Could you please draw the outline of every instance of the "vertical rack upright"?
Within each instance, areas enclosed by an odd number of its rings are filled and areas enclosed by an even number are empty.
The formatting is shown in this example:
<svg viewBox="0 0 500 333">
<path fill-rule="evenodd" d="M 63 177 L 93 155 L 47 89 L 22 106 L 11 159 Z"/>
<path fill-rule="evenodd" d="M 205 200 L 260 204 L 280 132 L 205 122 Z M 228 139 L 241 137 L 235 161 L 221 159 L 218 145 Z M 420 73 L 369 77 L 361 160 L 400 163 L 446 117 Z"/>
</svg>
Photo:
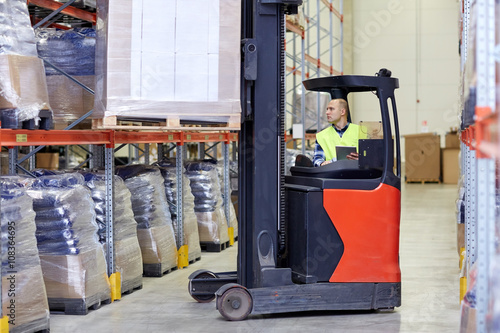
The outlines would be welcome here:
<svg viewBox="0 0 500 333">
<path fill-rule="evenodd" d="M 499 301 L 492 296 L 492 286 L 499 278 L 491 272 L 496 259 L 495 255 L 497 251 L 495 242 L 496 228 L 496 193 L 498 189 L 496 183 L 496 165 L 499 159 L 498 125 L 498 114 L 496 107 L 495 29 L 496 9 L 494 0 L 462 0 L 462 18 L 463 24 L 461 56 L 463 95 L 465 96 L 462 111 L 462 172 L 465 190 L 465 220 L 466 262 L 467 272 L 471 272 L 474 264 L 477 271 L 475 289 L 469 281 L 468 292 L 476 293 L 476 321 L 474 325 L 477 332 L 488 332 L 491 328 L 491 319 L 496 315 L 490 311 L 493 305 Z M 476 78 L 474 83 L 472 77 Z"/>
<path fill-rule="evenodd" d="M 286 113 L 287 117 L 286 124 L 286 130 L 289 134 L 293 124 L 303 124 L 301 136 L 294 136 L 305 138 L 308 130 L 312 129 L 321 130 L 321 111 L 320 94 L 317 95 L 316 115 L 314 124 L 308 127 L 306 126 L 307 116 L 305 105 L 305 91 L 302 86 L 302 81 L 308 78 L 343 74 L 343 0 L 305 0 L 300 11 L 303 16 L 303 26 L 287 20 L 286 25 L 287 36 L 286 51 Z M 305 153 L 305 144 L 301 144 L 302 153 Z M 300 104 L 298 100 L 298 92 L 300 92 Z"/>
</svg>

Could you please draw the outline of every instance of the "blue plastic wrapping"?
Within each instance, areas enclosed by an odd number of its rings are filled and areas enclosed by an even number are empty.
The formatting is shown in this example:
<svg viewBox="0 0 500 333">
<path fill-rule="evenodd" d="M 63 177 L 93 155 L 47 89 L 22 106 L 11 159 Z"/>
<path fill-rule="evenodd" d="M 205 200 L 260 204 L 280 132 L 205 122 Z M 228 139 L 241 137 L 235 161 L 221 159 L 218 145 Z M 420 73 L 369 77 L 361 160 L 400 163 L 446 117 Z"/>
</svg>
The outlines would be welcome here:
<svg viewBox="0 0 500 333">
<path fill-rule="evenodd" d="M 59 30 L 51 28 L 36 29 L 37 45 L 38 54 L 43 58 L 47 60 L 70 75 L 75 76 L 94 75 L 95 71 L 95 56 L 96 34 L 95 30 L 91 28 L 76 28 L 68 30 Z M 60 75 L 61 73 L 50 66 L 46 66 L 45 71 L 47 75 Z"/>
<path fill-rule="evenodd" d="M 229 242 L 228 226 L 223 207 L 223 200 L 222 199 L 216 162 L 209 160 L 205 161 L 189 162 L 185 164 L 186 174 L 190 181 L 190 186 L 194 199 L 194 208 L 198 223 L 200 242 L 206 242 L 219 244 Z"/>
<path fill-rule="evenodd" d="M 98 241 L 94 205 L 90 191 L 85 185 L 84 177 L 77 173 L 64 173 L 66 174 L 49 175 L 38 177 L 26 191 L 33 200 L 33 206 L 36 213 L 35 220 L 37 227 L 36 235 L 45 285 L 50 306 L 53 299 L 58 299 L 54 303 L 57 307 L 63 299 L 82 299 L 89 305 L 110 299 L 110 287 L 107 275 L 104 252 L 102 246 Z"/>
<path fill-rule="evenodd" d="M 184 173 L 183 175 L 183 221 L 184 245 L 188 245 L 188 261 L 192 261 L 201 257 L 201 250 L 197 220 L 194 209 L 194 197 L 190 189 L 190 181 Z M 167 159 L 165 159 L 157 162 L 164 180 L 164 184 L 167 201 L 168 202 L 175 232 L 177 229 L 177 179 L 175 163 Z"/>
<path fill-rule="evenodd" d="M 86 249 L 95 247 L 97 238 L 97 225 L 95 219 L 94 204 L 89 190 L 85 185 L 84 177 L 77 173 L 69 173 L 65 174 L 41 176 L 34 181 L 28 191 L 33 200 L 33 207 L 36 213 L 37 232 L 36 234 L 40 253 L 55 255 L 75 255 Z"/>
<path fill-rule="evenodd" d="M 168 204 L 166 198 L 163 178 L 158 168 L 144 165 L 131 165 L 129 166 L 120 166 L 115 169 L 116 174 L 123 178 L 127 187 L 131 193 L 131 201 L 135 219 L 138 225 L 137 233 L 142 254 L 144 264 L 160 264 L 162 272 L 177 266 L 177 246 Z"/>
<path fill-rule="evenodd" d="M 49 310 L 46 293 L 35 235 L 35 213 L 32 207 L 32 200 L 26 193 L 23 177 L 0 177 L 1 213 L 2 259 L 2 285 L 7 287 L 2 289 L 2 298 L 3 314 L 9 318 L 10 323 L 9 328 L 11 332 L 33 332 L 49 329 Z M 16 310 L 14 314 L 6 307 L 14 302 Z M 9 291 L 8 286 L 15 284 L 15 294 Z"/>
<path fill-rule="evenodd" d="M 36 39 L 30 20 L 27 4 L 26 0 L 0 0 L 0 54 L 15 54 L 29 56 L 37 56 L 36 43 Z"/>
<path fill-rule="evenodd" d="M 120 177 L 115 175 L 113 180 L 114 188 L 114 197 L 113 208 L 115 263 L 116 271 L 121 273 L 121 291 L 128 291 L 142 285 L 142 276 L 143 272 L 141 248 L 138 241 L 137 232 L 137 223 L 134 218 L 134 214 L 132 209 L 131 194 L 124 182 Z M 105 216 L 106 210 L 105 201 L 106 189 L 105 176 L 103 172 L 94 173 L 88 172 L 83 173 L 87 186 L 91 191 L 95 206 L 96 218 L 99 229 L 99 240 L 102 244 L 106 244 L 106 233 Z"/>
</svg>

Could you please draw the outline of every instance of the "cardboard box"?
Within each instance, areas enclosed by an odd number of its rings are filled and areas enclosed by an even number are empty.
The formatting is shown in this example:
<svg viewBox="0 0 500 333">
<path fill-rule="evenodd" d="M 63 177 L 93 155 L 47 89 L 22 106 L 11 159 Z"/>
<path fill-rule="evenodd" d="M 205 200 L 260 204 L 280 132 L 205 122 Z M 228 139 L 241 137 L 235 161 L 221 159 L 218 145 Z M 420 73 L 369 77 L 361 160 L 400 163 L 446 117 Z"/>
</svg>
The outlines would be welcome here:
<svg viewBox="0 0 500 333">
<path fill-rule="evenodd" d="M 440 136 L 432 133 L 423 133 L 421 134 L 405 135 L 405 164 L 406 180 L 409 181 L 440 181 L 441 161 Z"/>
<path fill-rule="evenodd" d="M 218 206 L 213 212 L 195 212 L 197 219 L 200 242 L 207 242 L 211 243 L 218 244 L 226 243 L 229 239 L 228 230 L 228 226 L 224 211 L 222 206 Z"/>
<path fill-rule="evenodd" d="M 59 153 L 37 153 L 36 156 L 36 168 L 40 168 L 50 170 L 58 170 L 59 168 Z"/>
<path fill-rule="evenodd" d="M 20 332 L 38 332 L 49 328 L 49 310 L 42 272 L 40 265 L 35 265 L 28 268 L 17 271 L 16 273 L 8 274 L 2 277 L 2 301 L 3 314 L 16 325 L 9 325 L 11 333 L 15 331 Z M 13 317 L 8 317 L 11 312 L 7 307 L 11 304 L 11 300 L 15 306 L 12 310 Z M 9 292 L 12 283 L 15 293 Z"/>
<path fill-rule="evenodd" d="M 49 101 L 53 111 L 54 125 L 62 124 L 66 125 L 76 120 L 94 108 L 94 96 L 66 77 L 62 75 L 50 75 L 46 76 Z M 95 90 L 95 75 L 89 75 L 87 76 L 75 76 L 74 78 L 91 89 Z M 87 121 L 90 127 L 91 117 L 89 117 Z"/>
<path fill-rule="evenodd" d="M 4 175 L 8 175 L 9 173 L 9 153 L 7 152 L 2 152 L 0 153 L 1 163 L 1 174 Z M 29 169 L 29 159 L 20 164 L 20 165 L 26 169 Z M 18 159 L 20 159 L 24 157 L 26 155 L 18 153 Z"/>
<path fill-rule="evenodd" d="M 103 300 L 110 299 L 111 293 L 103 249 L 99 243 L 94 246 L 76 255 L 40 255 L 40 259 L 48 299 L 99 299 Z"/>
<path fill-rule="evenodd" d="M 121 273 L 122 292 L 130 290 L 137 287 L 136 282 L 142 281 L 143 267 L 141 249 L 137 237 L 135 236 L 115 241 L 115 260 L 116 270 Z"/>
<path fill-rule="evenodd" d="M 0 76 L 3 80 L 0 80 L 0 109 L 19 109 L 19 122 L 37 117 L 40 110 L 50 110 L 44 67 L 42 60 L 37 57 L 8 54 L 2 54 L 0 57 Z"/>
<path fill-rule="evenodd" d="M 460 174 L 460 163 L 459 159 L 460 149 L 454 148 L 443 148 L 442 151 L 442 180 L 444 184 L 457 184 Z"/>
<path fill-rule="evenodd" d="M 445 136 L 445 148 L 460 148 L 460 140 L 459 136 L 457 132 L 453 132 L 451 133 L 447 133 Z"/>
<path fill-rule="evenodd" d="M 160 264 L 167 268 L 171 268 L 177 266 L 177 246 L 176 244 L 172 225 L 164 225 L 162 226 L 154 227 L 146 229 L 138 229 L 137 234 L 138 240 L 141 248 L 143 264 Z"/>
</svg>

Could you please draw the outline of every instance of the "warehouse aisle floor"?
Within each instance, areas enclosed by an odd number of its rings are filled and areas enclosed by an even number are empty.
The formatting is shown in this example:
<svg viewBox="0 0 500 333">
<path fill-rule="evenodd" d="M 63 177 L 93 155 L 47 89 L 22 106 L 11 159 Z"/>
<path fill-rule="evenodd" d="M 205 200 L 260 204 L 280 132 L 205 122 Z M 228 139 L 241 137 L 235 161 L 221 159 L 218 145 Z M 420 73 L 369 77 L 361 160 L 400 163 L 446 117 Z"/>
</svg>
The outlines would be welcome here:
<svg viewBox="0 0 500 333">
<path fill-rule="evenodd" d="M 227 322 L 219 315 L 214 302 L 206 304 L 197 303 L 189 295 L 187 289 L 187 278 L 191 272 L 203 268 L 219 271 L 235 270 L 237 247 L 232 247 L 220 253 L 202 253 L 202 260 L 185 269 L 168 274 L 161 278 L 144 278 L 144 288 L 124 297 L 119 301 L 105 306 L 84 316 L 51 315 L 51 333 L 68 332 L 273 332 L 412 332 L 458 332 L 460 316 L 458 254 L 456 248 L 455 202 L 457 185 L 427 184 L 403 184 L 400 256 L 402 275 L 402 306 L 391 313 L 361 312 L 331 312 L 288 314 L 261 316 L 250 316 L 248 320 L 240 322 Z"/>
</svg>

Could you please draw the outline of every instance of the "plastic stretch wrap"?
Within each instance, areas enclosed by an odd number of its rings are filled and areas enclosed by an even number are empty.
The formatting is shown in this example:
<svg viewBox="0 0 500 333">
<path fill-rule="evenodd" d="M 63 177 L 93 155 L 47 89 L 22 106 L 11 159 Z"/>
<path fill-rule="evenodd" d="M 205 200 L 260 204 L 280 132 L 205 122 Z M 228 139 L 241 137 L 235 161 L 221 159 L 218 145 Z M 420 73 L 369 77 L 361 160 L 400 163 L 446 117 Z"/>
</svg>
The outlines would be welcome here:
<svg viewBox="0 0 500 333">
<path fill-rule="evenodd" d="M 233 227 L 234 238 L 238 237 L 238 222 L 235 210 L 231 198 L 231 185 L 229 189 L 229 210 L 230 216 L 229 227 Z M 217 161 L 217 168 L 219 179 L 221 192 L 221 196 L 223 200 L 223 208 L 225 212 L 224 203 L 224 161 Z M 229 183 L 231 180 L 231 166 L 229 169 Z"/>
<path fill-rule="evenodd" d="M 98 9 L 96 57 L 96 80 L 95 117 L 122 116 L 164 119 L 170 116 L 175 116 L 182 120 L 205 121 L 228 121 L 228 117 L 235 117 L 235 122 L 239 122 L 241 111 L 240 100 L 240 36 L 239 29 L 241 18 L 241 3 L 233 0 L 199 0 L 194 7 L 194 2 L 177 0 L 170 2 L 145 2 L 133 0 L 97 0 Z M 193 17 L 198 17 L 196 26 L 192 24 Z"/>
<path fill-rule="evenodd" d="M 114 239 L 119 240 L 137 236 L 137 223 L 134 218 L 131 201 L 131 195 L 123 180 L 118 176 L 115 175 L 113 180 L 114 184 L 114 199 L 113 206 L 114 210 L 113 214 L 114 228 Z M 87 187 L 92 191 L 92 198 L 95 204 L 96 219 L 98 227 L 99 242 L 106 243 L 105 206 L 106 186 L 104 173 L 88 173 L 83 173 Z"/>
<path fill-rule="evenodd" d="M 38 42 L 37 47 L 40 56 L 72 76 L 81 83 L 93 90 L 95 89 L 95 52 L 96 36 L 95 29 L 87 28 L 78 28 L 67 30 L 59 30 L 48 28 L 45 29 L 39 28 L 36 32 Z M 67 124 L 74 121 L 94 108 L 94 96 L 50 66 L 46 66 L 45 71 L 47 75 L 46 79 L 50 103 L 54 116 L 54 122 L 59 123 Z M 89 118 L 86 122 L 90 122 Z"/>
<path fill-rule="evenodd" d="M 36 40 L 30 19 L 26 1 L 22 0 L 0 0 L 0 54 L 16 54 L 37 57 Z"/>
<path fill-rule="evenodd" d="M 44 279 L 50 304 L 52 299 L 83 299 L 88 305 L 110 298 L 110 289 L 104 255 L 102 247 L 98 241 L 97 232 L 98 228 L 95 219 L 95 210 L 90 190 L 85 186 L 84 176 L 77 173 L 40 176 L 26 192 L 33 198 L 33 206 L 36 213 L 37 239 Z"/>
<path fill-rule="evenodd" d="M 94 75 L 95 71 L 95 55 L 96 33 L 94 29 L 88 28 L 76 28 L 68 30 L 58 30 L 50 28 L 40 28 L 36 31 L 38 55 L 64 71 L 68 74 L 73 76 Z M 45 69 L 46 75 L 60 75 L 60 72 L 48 65 Z"/>
<path fill-rule="evenodd" d="M 20 0 L 0 0 L 0 108 L 3 114 L 4 127 L 8 125 L 15 127 L 18 122 L 37 118 L 40 110 L 50 110 L 48 98 L 44 67 L 42 60 L 38 58 L 36 47 L 36 39 L 31 24 L 26 1 Z"/>
<path fill-rule="evenodd" d="M 85 250 L 96 246 L 97 238 L 97 224 L 95 220 L 94 204 L 89 190 L 86 186 L 82 175 L 75 173 L 44 176 L 37 179 L 28 190 L 28 194 L 33 198 L 33 207 L 37 214 L 36 219 L 37 229 L 36 236 L 40 253 L 55 255 L 75 255 Z"/>
<path fill-rule="evenodd" d="M 184 243 L 188 245 L 188 260 L 191 261 L 201 257 L 201 250 L 197 220 L 194 209 L 194 197 L 191 192 L 189 178 L 183 173 L 183 221 Z M 168 201 L 174 227 L 176 227 L 177 223 L 177 185 L 176 166 L 169 161 L 163 160 L 158 163 L 164 180 L 166 196 Z"/>
<path fill-rule="evenodd" d="M 12 177 L 0 177 L 1 205 L 2 257 L 2 300 L 3 314 L 9 318 L 11 332 L 30 331 L 34 332 L 49 328 L 49 309 L 35 237 L 35 214 L 32 204 L 32 199 L 26 194 L 22 178 Z"/>
<path fill-rule="evenodd" d="M 210 162 L 190 162 L 185 165 L 186 170 L 186 174 L 190 181 L 191 192 L 194 196 L 195 213 L 197 217 L 200 242 L 225 243 L 229 241 L 227 222 L 222 204 L 223 204 L 216 165 Z"/>
<path fill-rule="evenodd" d="M 125 180 L 125 184 L 131 193 L 132 208 L 138 225 L 137 233 L 142 252 L 143 264 L 160 264 L 167 269 L 177 266 L 177 249 L 172 222 L 166 197 L 163 178 L 158 168 L 142 165 L 131 165 L 116 168 L 116 174 Z"/>
<path fill-rule="evenodd" d="M 121 272 L 122 291 L 130 290 L 142 284 L 142 257 L 137 235 L 137 223 L 134 218 L 131 201 L 131 195 L 123 180 L 118 176 L 115 175 L 113 180 L 114 184 L 114 197 L 113 208 L 115 261 L 116 271 Z M 106 186 L 104 173 L 88 173 L 83 173 L 85 178 L 86 184 L 91 190 L 93 199 L 95 204 L 96 218 L 99 228 L 99 240 L 102 244 L 106 244 L 105 205 Z"/>
<path fill-rule="evenodd" d="M 306 91 L 305 96 L 305 106 L 304 108 L 305 122 L 304 126 L 305 130 L 313 130 L 320 131 L 330 125 L 329 124 L 326 115 L 326 108 L 331 99 L 330 95 L 329 93 L 310 91 Z M 302 98 L 301 89 L 296 92 L 295 97 L 296 95 L 293 114 L 296 116 L 292 118 L 294 124 L 301 124 L 302 122 L 301 112 L 302 108 Z M 320 118 L 319 129 L 318 127 L 318 112 L 320 112 Z"/>
</svg>

